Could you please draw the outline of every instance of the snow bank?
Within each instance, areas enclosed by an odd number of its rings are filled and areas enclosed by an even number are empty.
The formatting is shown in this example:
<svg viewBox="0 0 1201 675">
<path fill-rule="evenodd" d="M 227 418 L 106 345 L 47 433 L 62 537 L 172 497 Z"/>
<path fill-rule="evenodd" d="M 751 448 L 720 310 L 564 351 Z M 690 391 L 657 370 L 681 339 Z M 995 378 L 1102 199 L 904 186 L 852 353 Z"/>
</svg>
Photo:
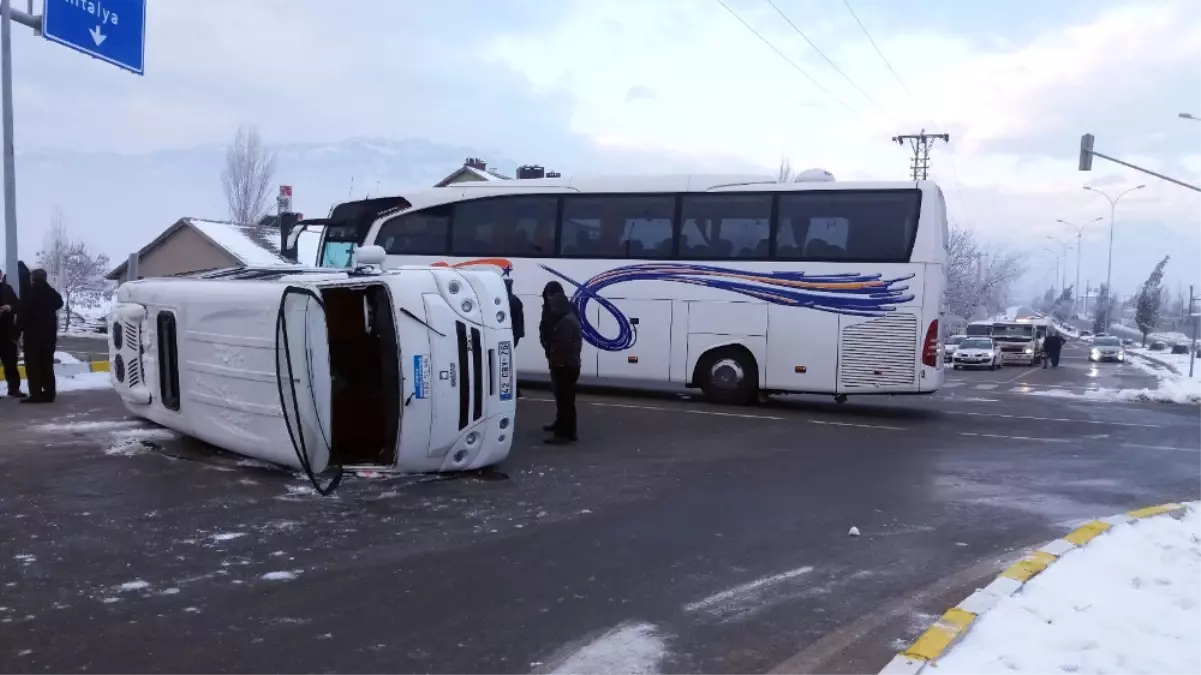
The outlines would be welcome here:
<svg viewBox="0 0 1201 675">
<path fill-rule="evenodd" d="M 1154 402 L 1184 404 L 1201 404 L 1201 382 L 1181 379 L 1166 379 L 1161 381 L 1157 389 L 1100 389 L 1078 392 L 1056 389 L 1041 391 L 1029 391 L 1029 395 L 1111 402 Z"/>
<path fill-rule="evenodd" d="M 631 623 L 619 626 L 601 636 L 568 657 L 550 671 L 551 673 L 588 674 L 648 674 L 658 672 L 659 665 L 666 655 L 666 647 L 653 625 L 645 623 Z"/>
<path fill-rule="evenodd" d="M 1025 673 L 1201 673 L 1201 651 L 1197 640 L 1201 627 L 1201 503 L 1193 503 L 1180 521 L 1163 515 L 1120 525 L 1082 547 L 1068 552 L 1012 596 L 1006 597 L 974 623 L 964 638 L 932 667 L 930 672 L 1019 675 Z"/>
<path fill-rule="evenodd" d="M 56 351 L 54 354 L 54 359 L 57 364 L 81 364 L 83 362 L 69 353 L 61 351 Z"/>
</svg>

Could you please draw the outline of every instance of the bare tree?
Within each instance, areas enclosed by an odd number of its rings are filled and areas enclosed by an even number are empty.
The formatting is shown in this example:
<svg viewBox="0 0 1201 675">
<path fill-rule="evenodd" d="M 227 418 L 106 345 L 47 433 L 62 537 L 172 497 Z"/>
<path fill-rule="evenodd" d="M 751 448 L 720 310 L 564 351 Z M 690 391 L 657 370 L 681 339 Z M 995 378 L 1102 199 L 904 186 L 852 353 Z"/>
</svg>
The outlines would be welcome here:
<svg viewBox="0 0 1201 675">
<path fill-rule="evenodd" d="M 38 253 L 38 261 L 47 274 L 48 280 L 62 295 L 64 304 L 63 327 L 69 327 L 78 310 L 97 306 L 107 294 L 111 284 L 104 278 L 110 264 L 107 255 L 92 253 L 86 243 L 71 238 L 68 232 L 65 218 L 60 210 L 56 209 L 48 232 L 45 238 L 43 250 Z"/>
<path fill-rule="evenodd" d="M 264 146 L 257 128 L 243 126 L 238 129 L 232 144 L 227 148 L 225 164 L 222 174 L 222 182 L 231 220 L 238 223 L 255 223 L 268 213 L 271 182 L 275 173 L 275 155 Z"/>
<path fill-rule="evenodd" d="M 790 161 L 787 157 L 782 157 L 779 164 L 777 172 L 777 183 L 786 183 L 792 180 L 795 173 L 791 166 Z"/>
<path fill-rule="evenodd" d="M 946 269 L 947 283 L 945 295 L 946 309 L 949 320 L 966 322 L 997 313 L 1006 306 L 1013 285 L 1025 272 L 1019 255 L 994 246 L 982 245 L 972 232 L 952 223 L 948 240 Z"/>
<path fill-rule="evenodd" d="M 56 207 L 52 213 L 49 228 L 44 236 L 42 249 L 38 254 L 38 262 L 46 272 L 49 280 L 53 285 L 57 285 L 66 263 L 67 252 L 71 243 L 67 229 L 66 217 L 61 207 Z"/>
</svg>

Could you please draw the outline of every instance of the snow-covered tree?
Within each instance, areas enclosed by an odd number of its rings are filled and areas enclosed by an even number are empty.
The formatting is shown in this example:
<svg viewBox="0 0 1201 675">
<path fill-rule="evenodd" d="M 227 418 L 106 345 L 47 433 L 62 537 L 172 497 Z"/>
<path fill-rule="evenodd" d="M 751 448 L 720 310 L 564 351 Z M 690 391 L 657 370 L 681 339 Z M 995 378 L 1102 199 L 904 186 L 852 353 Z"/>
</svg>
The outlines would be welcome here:
<svg viewBox="0 0 1201 675">
<path fill-rule="evenodd" d="M 56 209 L 43 245 L 43 250 L 38 253 L 38 262 L 47 273 L 47 280 L 62 295 L 64 305 L 62 315 L 64 329 L 69 326 L 74 315 L 81 309 L 97 306 L 108 295 L 111 284 L 104 278 L 109 266 L 109 259 L 105 254 L 91 252 L 85 242 L 71 238 L 67 229 L 66 220 L 61 211 Z"/>
<path fill-rule="evenodd" d="M 225 165 L 221 175 L 224 194 L 226 198 L 231 220 L 238 223 L 256 223 L 269 212 L 271 184 L 275 173 L 275 155 L 264 146 L 257 128 L 252 127 L 239 127 L 232 143 L 227 149 Z"/>
<path fill-rule="evenodd" d="M 993 246 L 981 245 L 974 233 L 956 224 L 951 224 L 947 246 L 947 284 L 945 297 L 948 322 L 966 322 L 995 314 L 1007 306 L 1012 286 L 1024 272 L 1019 255 Z"/>
<path fill-rule="evenodd" d="M 1113 311 L 1118 305 L 1115 298 L 1111 298 L 1107 284 L 1102 283 L 1098 289 L 1094 304 L 1094 320 L 1093 333 L 1106 333 L 1111 322 Z"/>
<path fill-rule="evenodd" d="M 1135 314 L 1135 321 L 1142 335 L 1142 344 L 1146 346 L 1147 336 L 1157 328 L 1163 303 L 1164 290 L 1162 281 L 1165 268 L 1170 256 L 1166 256 L 1155 267 L 1141 289 L 1137 299 Z"/>
<path fill-rule="evenodd" d="M 1066 321 L 1071 317 L 1074 304 L 1073 289 L 1072 285 L 1064 288 L 1059 297 L 1055 302 L 1050 311 L 1053 317 L 1060 321 Z"/>
</svg>

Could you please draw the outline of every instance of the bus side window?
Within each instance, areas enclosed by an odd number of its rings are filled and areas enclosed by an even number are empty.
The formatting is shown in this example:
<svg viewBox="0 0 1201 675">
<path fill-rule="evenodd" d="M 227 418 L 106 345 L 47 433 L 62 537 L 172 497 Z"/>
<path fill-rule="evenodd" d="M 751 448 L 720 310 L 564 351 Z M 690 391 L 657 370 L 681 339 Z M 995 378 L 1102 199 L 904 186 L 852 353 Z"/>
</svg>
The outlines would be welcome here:
<svg viewBox="0 0 1201 675">
<path fill-rule="evenodd" d="M 770 234 L 770 219 L 772 204 L 772 194 L 743 195 L 729 194 L 725 195 L 701 195 L 684 197 L 683 204 L 680 253 L 680 258 L 715 259 L 767 259 Z"/>
<path fill-rule="evenodd" d="M 671 257 L 675 203 L 674 196 L 648 195 L 614 195 L 610 196 L 572 196 L 564 198 L 562 239 L 560 255 L 567 257 L 587 257 L 653 259 L 662 259 Z"/>
<path fill-rule="evenodd" d="M 450 226 L 452 207 L 448 205 L 426 208 L 417 212 L 401 214 L 390 219 L 381 226 L 376 237 L 376 245 L 382 246 L 389 255 L 444 255 L 447 250 L 447 238 Z"/>
<path fill-rule="evenodd" d="M 557 198 L 552 196 L 508 196 L 472 200 L 458 203 L 455 208 L 451 255 L 532 256 L 550 256 L 553 252 Z"/>
<path fill-rule="evenodd" d="M 915 237 L 920 207 L 920 193 L 916 190 L 903 191 L 811 191 L 781 195 L 779 199 L 778 222 L 776 230 L 776 258 L 788 260 L 846 260 L 892 262 L 908 262 Z"/>
</svg>

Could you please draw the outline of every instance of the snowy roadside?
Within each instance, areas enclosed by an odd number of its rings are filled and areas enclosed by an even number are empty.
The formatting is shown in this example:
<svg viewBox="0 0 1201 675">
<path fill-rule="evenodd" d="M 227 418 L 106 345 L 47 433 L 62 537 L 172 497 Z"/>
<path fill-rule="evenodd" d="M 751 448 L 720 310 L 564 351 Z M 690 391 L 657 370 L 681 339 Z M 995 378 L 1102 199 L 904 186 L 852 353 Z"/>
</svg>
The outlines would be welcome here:
<svg viewBox="0 0 1201 675">
<path fill-rule="evenodd" d="M 108 389 L 112 387 L 110 372 L 88 372 L 70 376 L 56 376 L 56 392 Z M 21 390 L 28 393 L 29 389 L 27 380 L 22 380 Z"/>
<path fill-rule="evenodd" d="M 1118 525 L 1084 545 L 1068 551 L 1014 594 L 1003 598 L 973 623 L 965 636 L 931 666 L 929 672 L 958 673 L 1187 673 L 1201 672 L 1201 572 L 1201 502 L 1193 502 L 1179 520 L 1165 514 Z"/>
<path fill-rule="evenodd" d="M 1075 392 L 1057 389 L 1029 392 L 1033 395 L 1113 402 L 1161 402 L 1183 404 L 1201 404 L 1201 363 L 1196 364 L 1193 379 L 1188 378 L 1188 355 L 1168 354 L 1161 352 L 1150 352 L 1141 348 L 1126 348 L 1128 356 L 1126 363 L 1158 378 L 1158 387 L 1154 389 L 1100 389 L 1082 392 Z M 1157 366 L 1143 357 L 1153 358 L 1171 365 L 1177 373 Z"/>
</svg>

